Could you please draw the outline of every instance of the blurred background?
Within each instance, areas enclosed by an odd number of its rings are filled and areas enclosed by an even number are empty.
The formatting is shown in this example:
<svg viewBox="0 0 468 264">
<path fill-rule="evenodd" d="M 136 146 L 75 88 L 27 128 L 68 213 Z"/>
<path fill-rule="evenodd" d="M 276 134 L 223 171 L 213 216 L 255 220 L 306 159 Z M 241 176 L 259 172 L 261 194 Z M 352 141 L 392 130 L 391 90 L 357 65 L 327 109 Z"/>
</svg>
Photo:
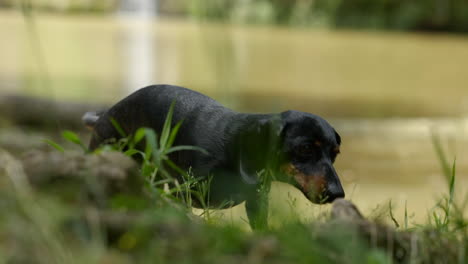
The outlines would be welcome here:
<svg viewBox="0 0 468 264">
<path fill-rule="evenodd" d="M 150 84 L 165 83 L 183 86 L 205 93 L 235 110 L 249 112 L 276 112 L 292 109 L 319 114 L 328 120 L 343 137 L 342 149 L 336 165 L 349 199 L 353 200 L 367 215 L 376 214 L 391 201 L 397 218 L 402 219 L 406 207 L 412 222 L 424 221 L 440 195 L 447 193 L 447 185 L 430 135 L 437 135 L 450 162 L 457 158 L 456 200 L 466 201 L 468 188 L 468 34 L 468 2 L 464 0 L 167 0 L 0 0 L 0 94 L 20 94 L 68 102 L 83 102 L 110 105 L 137 89 Z M 296 190 L 283 184 L 275 184 L 272 195 L 272 215 L 287 215 L 293 203 L 300 217 L 308 218 L 325 208 L 312 205 Z M 242 221 L 245 216 L 241 206 L 222 213 L 230 221 Z M 277 223 L 286 220 L 278 216 Z"/>
</svg>

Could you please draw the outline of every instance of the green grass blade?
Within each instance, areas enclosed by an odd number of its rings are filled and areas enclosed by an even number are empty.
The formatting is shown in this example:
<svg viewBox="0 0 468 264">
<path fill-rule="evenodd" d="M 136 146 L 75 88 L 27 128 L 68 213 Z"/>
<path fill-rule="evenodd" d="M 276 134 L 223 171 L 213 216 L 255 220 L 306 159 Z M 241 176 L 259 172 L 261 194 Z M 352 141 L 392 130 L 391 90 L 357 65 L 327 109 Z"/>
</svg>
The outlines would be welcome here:
<svg viewBox="0 0 468 264">
<path fill-rule="evenodd" d="M 130 149 L 126 151 L 123 153 L 127 156 L 131 157 L 137 154 L 139 154 L 143 156 L 145 154 L 140 151 L 136 149 Z"/>
<path fill-rule="evenodd" d="M 62 133 L 62 137 L 68 141 L 73 143 L 79 146 L 83 149 L 84 152 L 88 152 L 88 148 L 83 144 L 81 140 L 77 134 L 73 132 L 68 130 L 64 130 Z"/>
<path fill-rule="evenodd" d="M 61 152 L 64 152 L 65 151 L 63 147 L 56 143 L 51 140 L 45 139 L 42 141 L 46 143 L 57 150 Z"/>
<path fill-rule="evenodd" d="M 449 197 L 448 197 L 444 212 L 445 212 L 444 224 L 448 225 L 450 220 L 450 210 L 453 205 L 454 194 L 455 190 L 455 185 L 456 165 L 456 159 L 455 159 L 452 166 L 450 182 L 449 183 Z"/>
<path fill-rule="evenodd" d="M 405 201 L 405 205 L 404 218 L 404 226 L 405 230 L 408 229 L 408 216 L 407 205 L 407 201 Z"/>
<path fill-rule="evenodd" d="M 121 137 L 127 137 L 126 133 L 125 132 L 120 125 L 114 118 L 110 118 L 110 121 L 113 126 L 117 131 Z"/>
<path fill-rule="evenodd" d="M 204 154 L 208 155 L 209 153 L 205 150 L 202 148 L 194 146 L 188 146 L 182 145 L 184 146 L 179 146 L 171 147 L 170 149 L 166 150 L 165 154 L 169 154 L 173 152 L 184 150 L 189 150 L 202 152 Z"/>
<path fill-rule="evenodd" d="M 432 142 L 438 158 L 444 174 L 448 183 L 450 180 L 451 175 L 451 171 L 450 166 L 446 157 L 446 155 L 443 150 L 440 140 L 440 138 L 435 134 L 437 133 L 432 132 L 431 135 Z"/>
<path fill-rule="evenodd" d="M 147 128 L 139 128 L 136 132 L 133 139 L 133 143 L 136 145 L 137 144 L 144 138 L 146 134 L 145 129 Z"/>
<path fill-rule="evenodd" d="M 163 128 L 161 133 L 160 144 L 161 148 L 165 148 L 170 134 L 171 129 L 172 119 L 175 103 L 176 102 L 172 102 L 170 106 L 169 110 L 167 114 Z"/>
<path fill-rule="evenodd" d="M 153 151 L 157 150 L 158 147 L 156 137 L 157 139 L 157 136 L 153 129 L 145 129 L 146 142 L 145 151 L 145 155 L 146 159 L 150 160 L 152 153 L 153 155 Z"/>
<path fill-rule="evenodd" d="M 175 140 L 177 134 L 182 124 L 182 121 L 179 121 L 173 128 L 171 131 L 169 136 L 168 141 L 165 148 L 170 148 L 173 144 Z"/>
<path fill-rule="evenodd" d="M 455 158 L 452 166 L 452 170 L 450 182 L 449 187 L 449 205 L 452 204 L 454 198 L 455 186 L 456 168 L 456 160 Z"/>
<path fill-rule="evenodd" d="M 68 141 L 78 145 L 82 145 L 82 143 L 80 139 L 77 134 L 71 131 L 67 130 L 66 130 L 62 132 L 62 137 Z"/>
<path fill-rule="evenodd" d="M 399 228 L 400 226 L 400 225 L 396 219 L 393 214 L 392 202 L 390 199 L 389 204 L 389 214 L 391 219 L 395 225 L 396 228 Z"/>
<path fill-rule="evenodd" d="M 170 167 L 174 170 L 181 175 L 186 176 L 186 172 L 178 167 L 175 163 L 168 159 L 167 158 L 166 162 L 169 166 Z"/>
</svg>

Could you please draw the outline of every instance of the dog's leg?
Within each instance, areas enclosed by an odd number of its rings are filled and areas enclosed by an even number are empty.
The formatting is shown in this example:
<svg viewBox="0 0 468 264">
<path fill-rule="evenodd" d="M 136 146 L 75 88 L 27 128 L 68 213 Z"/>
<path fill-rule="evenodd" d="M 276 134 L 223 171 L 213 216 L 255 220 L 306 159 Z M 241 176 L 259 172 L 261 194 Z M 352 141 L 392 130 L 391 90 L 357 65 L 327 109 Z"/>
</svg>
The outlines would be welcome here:
<svg viewBox="0 0 468 264">
<path fill-rule="evenodd" d="M 270 187 L 268 183 L 260 186 L 256 190 L 251 192 L 251 193 L 247 199 L 245 205 L 246 211 L 249 221 L 250 227 L 251 225 L 252 230 L 266 230 L 268 227 L 268 223 L 269 191 Z"/>
</svg>

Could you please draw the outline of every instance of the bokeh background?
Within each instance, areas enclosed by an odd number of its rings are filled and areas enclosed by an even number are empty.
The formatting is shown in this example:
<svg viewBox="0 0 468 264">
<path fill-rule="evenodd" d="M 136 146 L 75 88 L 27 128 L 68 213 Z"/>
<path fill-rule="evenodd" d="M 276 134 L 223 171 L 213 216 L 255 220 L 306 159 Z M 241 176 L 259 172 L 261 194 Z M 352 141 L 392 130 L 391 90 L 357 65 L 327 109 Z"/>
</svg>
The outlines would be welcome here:
<svg viewBox="0 0 468 264">
<path fill-rule="evenodd" d="M 378 214 L 391 202 L 397 218 L 402 219 L 406 208 L 413 223 L 424 221 L 438 198 L 447 192 L 447 185 L 430 135 L 438 136 L 449 161 L 457 160 L 456 200 L 466 202 L 468 187 L 468 31 L 468 2 L 463 0 L 170 0 L 20 0 L 0 0 L 0 93 L 29 95 L 61 101 L 111 104 L 139 88 L 150 84 L 165 83 L 180 85 L 205 93 L 235 110 L 249 112 L 276 112 L 292 109 L 323 115 L 343 137 L 342 153 L 335 164 L 349 197 L 368 215 Z M 275 184 L 272 193 L 272 213 L 275 223 L 280 224 L 291 211 L 306 219 L 326 209 L 309 203 L 297 190 L 282 184 Z M 245 215 L 241 206 L 220 213 L 227 221 L 243 222 Z"/>
</svg>

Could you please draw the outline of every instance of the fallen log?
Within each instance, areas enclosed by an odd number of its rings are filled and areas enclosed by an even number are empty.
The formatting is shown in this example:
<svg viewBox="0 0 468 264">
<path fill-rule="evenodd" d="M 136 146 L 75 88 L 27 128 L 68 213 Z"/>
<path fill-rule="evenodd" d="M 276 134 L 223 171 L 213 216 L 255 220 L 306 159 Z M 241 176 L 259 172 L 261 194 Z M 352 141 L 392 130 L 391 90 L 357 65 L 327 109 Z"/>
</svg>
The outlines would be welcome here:
<svg viewBox="0 0 468 264">
<path fill-rule="evenodd" d="M 101 110 L 107 108 L 103 105 L 69 102 L 65 102 L 47 99 L 35 97 L 16 95 L 4 95 L 0 97 L 0 119 L 6 120 L 7 122 L 18 125 L 43 129 L 66 129 L 81 130 L 85 128 L 81 120 L 84 113 L 88 111 L 92 111 Z"/>
</svg>

